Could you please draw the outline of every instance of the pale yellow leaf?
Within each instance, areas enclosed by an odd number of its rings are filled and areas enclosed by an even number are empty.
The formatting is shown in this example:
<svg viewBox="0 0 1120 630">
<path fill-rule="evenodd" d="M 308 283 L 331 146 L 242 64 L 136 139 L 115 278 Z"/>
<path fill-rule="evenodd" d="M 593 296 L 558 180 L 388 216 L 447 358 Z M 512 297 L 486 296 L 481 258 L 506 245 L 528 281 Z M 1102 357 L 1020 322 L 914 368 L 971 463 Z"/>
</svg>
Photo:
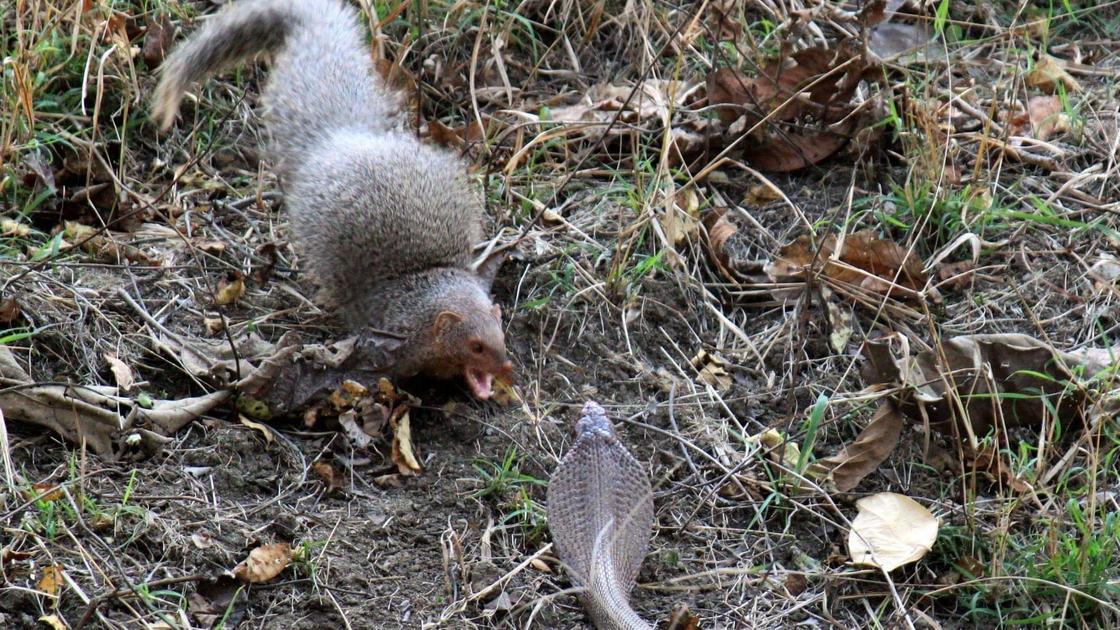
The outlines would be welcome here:
<svg viewBox="0 0 1120 630">
<path fill-rule="evenodd" d="M 128 392 L 132 387 L 134 383 L 134 378 L 130 367 L 118 358 L 115 354 L 109 353 L 103 355 L 108 364 L 118 387 L 123 392 Z"/>
<path fill-rule="evenodd" d="M 894 493 L 884 492 L 859 499 L 856 504 L 859 511 L 852 524 L 848 539 L 849 554 L 855 564 L 879 567 L 888 572 L 898 567 L 918 560 L 931 550 L 938 533 L 938 521 L 927 509 L 909 497 Z"/>
<path fill-rule="evenodd" d="M 239 419 L 242 425 L 261 432 L 267 443 L 271 444 L 274 439 L 271 429 L 265 425 L 251 420 L 244 416 L 239 414 Z"/>
<path fill-rule="evenodd" d="M 396 464 L 401 475 L 417 475 L 423 471 L 422 467 L 415 457 L 413 444 L 411 439 L 409 414 L 406 409 L 394 422 L 391 418 L 391 424 L 394 432 L 391 451 L 391 459 Z"/>
</svg>

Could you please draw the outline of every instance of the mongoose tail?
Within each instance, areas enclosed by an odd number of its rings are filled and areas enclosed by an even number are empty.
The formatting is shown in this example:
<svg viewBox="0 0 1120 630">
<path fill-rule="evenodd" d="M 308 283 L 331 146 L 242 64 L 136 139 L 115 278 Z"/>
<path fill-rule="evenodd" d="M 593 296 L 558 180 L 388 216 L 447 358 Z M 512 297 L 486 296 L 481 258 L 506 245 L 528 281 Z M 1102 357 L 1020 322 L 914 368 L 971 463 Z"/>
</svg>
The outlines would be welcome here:
<svg viewBox="0 0 1120 630">
<path fill-rule="evenodd" d="M 170 127 L 178 113 L 179 105 L 187 90 L 219 71 L 264 52 L 275 53 L 263 99 L 273 150 L 282 163 L 322 140 L 324 135 L 346 128 L 370 131 L 386 131 L 396 125 L 398 102 L 374 74 L 370 54 L 352 9 L 337 0 L 242 0 L 226 6 L 169 55 L 160 68 L 160 78 L 153 101 L 153 117 L 163 130 Z"/>
</svg>

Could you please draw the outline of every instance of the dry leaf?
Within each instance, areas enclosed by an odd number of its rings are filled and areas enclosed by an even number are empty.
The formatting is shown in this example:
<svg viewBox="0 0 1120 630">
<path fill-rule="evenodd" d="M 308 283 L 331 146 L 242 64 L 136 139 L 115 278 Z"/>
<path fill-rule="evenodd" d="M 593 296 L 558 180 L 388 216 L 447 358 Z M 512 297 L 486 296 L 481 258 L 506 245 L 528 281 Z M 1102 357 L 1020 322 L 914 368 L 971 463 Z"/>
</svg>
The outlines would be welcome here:
<svg viewBox="0 0 1120 630">
<path fill-rule="evenodd" d="M 857 114 L 857 107 L 851 100 L 865 70 L 859 63 L 849 63 L 852 55 L 846 51 L 811 48 L 768 61 L 753 78 L 734 68 L 720 68 L 709 75 L 707 85 L 708 102 L 728 132 L 726 142 L 736 141 L 743 132 L 751 131 L 747 141 L 740 143 L 744 157 L 755 167 L 766 171 L 787 172 L 813 165 L 832 155 L 846 144 L 856 126 L 872 122 Z M 845 63 L 847 72 L 832 72 Z M 765 118 L 767 125 L 757 126 Z"/>
<path fill-rule="evenodd" d="M 759 206 L 784 199 L 781 191 L 769 183 L 762 183 L 751 187 L 744 197 L 744 204 L 755 206 Z"/>
<path fill-rule="evenodd" d="M 43 502 L 52 502 L 62 499 L 64 496 L 63 492 L 59 489 L 58 485 L 50 482 L 39 482 L 32 484 L 30 492 L 27 493 L 27 499 L 30 500 L 34 499 Z"/>
<path fill-rule="evenodd" d="M 338 421 L 354 448 L 361 450 L 366 449 L 372 441 L 372 437 L 357 423 L 357 413 L 353 410 L 348 410 L 338 415 Z"/>
<path fill-rule="evenodd" d="M 391 452 L 391 460 L 396 464 L 401 475 L 406 476 L 419 474 L 424 471 L 414 454 L 414 448 L 411 438 L 409 413 L 407 407 L 403 407 L 403 412 L 390 417 L 390 424 L 393 430 L 393 436 Z"/>
<path fill-rule="evenodd" d="M 845 353 L 848 344 L 853 334 L 853 323 L 854 319 L 852 309 L 848 306 L 839 302 L 831 290 L 822 286 L 820 290 L 821 296 L 825 304 L 830 327 L 829 342 L 832 349 L 838 353 Z"/>
<path fill-rule="evenodd" d="M 668 242 L 673 246 L 677 246 L 691 239 L 697 234 L 699 226 L 699 214 L 700 200 L 694 189 L 690 188 L 676 194 L 675 204 L 659 216 L 659 222 Z"/>
<path fill-rule="evenodd" d="M 195 243 L 194 247 L 200 251 L 209 254 L 217 256 L 225 252 L 226 246 L 224 242 L 213 240 L 203 240 Z"/>
<path fill-rule="evenodd" d="M 1068 132 L 1071 127 L 1070 117 L 1066 112 L 1061 98 L 1057 95 L 1032 97 L 1028 102 L 1027 111 L 1012 116 L 1009 122 L 1009 133 L 1014 136 L 1028 136 L 1043 141 L 1056 134 Z M 1021 145 L 1021 140 L 1017 142 L 1013 140 L 1012 144 Z"/>
<path fill-rule="evenodd" d="M 331 463 L 324 460 L 317 460 L 312 465 L 313 470 L 327 486 L 328 493 L 345 487 L 346 483 L 346 479 L 345 474 Z"/>
<path fill-rule="evenodd" d="M 56 614 L 52 614 L 50 615 L 44 615 L 38 618 L 38 620 L 46 624 L 52 628 L 52 630 L 69 630 L 69 628 L 65 621 Z"/>
<path fill-rule="evenodd" d="M 36 589 L 52 597 L 57 597 L 64 580 L 62 565 L 56 564 L 43 567 L 42 574 L 36 585 Z"/>
<path fill-rule="evenodd" d="M 0 325 L 7 326 L 11 325 L 21 316 L 22 310 L 20 303 L 14 296 L 0 300 Z"/>
<path fill-rule="evenodd" d="M 219 283 L 214 302 L 215 305 L 224 305 L 233 304 L 243 296 L 246 290 L 244 280 L 244 276 L 238 271 L 234 270 L 229 272 L 225 278 Z"/>
<path fill-rule="evenodd" d="M 771 460 L 788 470 L 797 470 L 801 457 L 801 452 L 798 444 L 786 441 L 785 437 L 778 431 L 772 428 L 748 438 L 749 442 L 759 443 L 767 449 Z"/>
<path fill-rule="evenodd" d="M 827 475 L 837 490 L 841 492 L 847 492 L 853 490 L 863 478 L 875 470 L 893 451 L 897 446 L 903 426 L 903 416 L 893 401 L 884 398 L 868 424 L 853 441 L 836 454 L 816 462 L 810 470 L 816 476 Z"/>
<path fill-rule="evenodd" d="M 858 513 L 852 524 L 848 539 L 849 556 L 855 564 L 879 567 L 888 572 L 900 566 L 919 560 L 931 549 L 937 537 L 938 521 L 928 510 L 912 499 L 903 495 L 886 492 L 862 498 L 856 502 Z"/>
<path fill-rule="evenodd" d="M 291 549 L 288 543 L 278 543 L 258 547 L 252 550 L 247 558 L 236 566 L 233 571 L 234 575 L 243 582 L 253 584 L 265 583 L 273 579 L 285 569 L 291 560 Z"/>
<path fill-rule="evenodd" d="M 1044 419 L 1054 419 L 1054 413 L 1067 427 L 1083 423 L 1087 402 L 1093 401 L 1093 413 L 1108 413 L 1120 405 L 1118 392 L 1094 392 L 1092 388 L 1110 385 L 1104 381 L 1093 382 L 1094 377 L 1109 370 L 1120 355 L 1120 347 L 1111 350 L 1094 348 L 1073 352 L 1058 351 L 1041 341 L 1022 334 L 965 335 L 941 341 L 939 350 L 910 354 L 909 341 L 899 333 L 866 342 L 864 353 L 866 362 L 862 369 L 863 381 L 869 385 L 881 384 L 902 385 L 905 392 L 897 398 L 900 409 L 914 423 L 928 422 L 933 430 L 953 435 L 953 422 L 957 423 L 962 436 L 983 437 L 993 427 L 1040 427 Z M 961 419 L 959 411 L 963 406 L 967 422 Z"/>
<path fill-rule="evenodd" d="M 157 19 L 151 20 L 148 23 L 142 46 L 142 54 L 148 68 L 154 68 L 160 65 L 174 41 L 175 29 L 167 14 L 161 14 Z"/>
<path fill-rule="evenodd" d="M 927 279 L 921 259 L 896 242 L 876 237 L 872 231 L 866 230 L 845 236 L 839 256 L 835 257 L 837 237 L 831 234 L 821 243 L 819 255 L 814 251 L 809 235 L 803 235 L 781 249 L 773 261 L 765 266 L 764 271 L 774 283 L 785 283 L 804 280 L 809 271 L 822 269 L 825 276 L 837 283 L 836 287 L 841 290 L 844 285 L 855 285 L 865 290 L 884 295 L 903 293 L 898 287 L 918 291 L 924 287 Z"/>
<path fill-rule="evenodd" d="M 720 356 L 711 354 L 702 349 L 691 361 L 692 366 L 698 370 L 698 379 L 702 382 L 711 386 L 721 393 L 729 390 L 732 384 L 732 379 L 728 369 L 732 365 Z"/>
<path fill-rule="evenodd" d="M 346 379 L 342 382 L 339 387 L 330 394 L 329 400 L 336 411 L 341 411 L 352 408 L 360 400 L 366 398 L 369 394 L 369 390 L 363 385 L 353 380 Z M 391 383 L 388 387 L 392 388 Z M 381 379 L 387 383 L 387 380 Z"/>
<path fill-rule="evenodd" d="M 1026 75 L 1025 81 L 1028 86 L 1038 88 L 1047 93 L 1056 93 L 1060 84 L 1068 91 L 1080 91 L 1081 87 L 1077 80 L 1072 77 L 1067 71 L 1064 62 L 1049 55 L 1043 55 Z"/>
<path fill-rule="evenodd" d="M 742 23 L 737 14 L 738 0 L 716 0 L 709 5 L 710 17 L 713 26 L 712 30 L 715 34 L 718 41 L 735 41 L 742 32 Z"/>
<path fill-rule="evenodd" d="M 135 381 L 131 369 L 115 355 L 111 353 L 104 353 L 104 358 L 109 365 L 111 371 L 118 388 L 123 392 L 128 392 L 132 387 Z"/>
<path fill-rule="evenodd" d="M 241 424 L 249 428 L 260 432 L 266 440 L 266 442 L 270 444 L 274 441 L 274 437 L 270 428 L 263 424 L 251 420 L 243 415 L 239 415 L 239 420 Z"/>
<path fill-rule="evenodd" d="M 29 236 L 31 232 L 30 226 L 8 218 L 0 218 L 0 236 L 12 238 L 21 238 Z"/>
</svg>

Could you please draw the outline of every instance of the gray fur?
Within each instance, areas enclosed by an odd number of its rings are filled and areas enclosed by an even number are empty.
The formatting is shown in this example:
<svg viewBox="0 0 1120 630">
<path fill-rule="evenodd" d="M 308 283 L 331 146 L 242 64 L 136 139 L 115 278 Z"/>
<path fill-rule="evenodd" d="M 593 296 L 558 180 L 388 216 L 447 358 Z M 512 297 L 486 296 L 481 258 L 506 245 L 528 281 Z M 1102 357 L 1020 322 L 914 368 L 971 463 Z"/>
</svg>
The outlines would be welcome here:
<svg viewBox="0 0 1120 630">
<path fill-rule="evenodd" d="M 185 90 L 218 70 L 260 52 L 275 52 L 262 100 L 271 156 L 285 185 L 285 199 L 305 269 L 319 286 L 321 302 L 336 310 L 350 329 L 373 327 L 405 335 L 417 345 L 398 371 L 405 373 L 427 372 L 441 350 L 431 347 L 430 329 L 440 311 L 452 311 L 465 316 L 465 321 L 491 328 L 497 323 L 485 282 L 469 271 L 472 245 L 481 239 L 481 197 L 467 178 L 463 164 L 451 154 L 421 144 L 414 136 L 399 129 L 398 102 L 376 75 L 355 10 L 337 0 L 240 0 L 213 17 L 165 61 L 155 96 L 153 114 L 165 127 L 171 124 Z M 504 341 L 499 327 L 485 338 L 501 341 L 500 359 L 504 361 Z"/>
</svg>

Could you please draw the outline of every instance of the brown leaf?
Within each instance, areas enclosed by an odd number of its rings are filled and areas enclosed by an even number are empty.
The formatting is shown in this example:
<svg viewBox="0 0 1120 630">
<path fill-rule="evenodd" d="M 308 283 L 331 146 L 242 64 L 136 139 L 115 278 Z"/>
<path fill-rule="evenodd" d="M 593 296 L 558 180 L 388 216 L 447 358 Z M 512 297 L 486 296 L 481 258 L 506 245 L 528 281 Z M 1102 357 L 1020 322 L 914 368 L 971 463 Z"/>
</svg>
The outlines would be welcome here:
<svg viewBox="0 0 1120 630">
<path fill-rule="evenodd" d="M 32 484 L 31 491 L 27 493 L 27 500 L 36 499 L 43 502 L 52 502 L 62 499 L 64 495 L 57 485 L 49 482 L 39 482 Z"/>
<path fill-rule="evenodd" d="M 712 30 L 716 35 L 717 41 L 735 41 L 742 32 L 742 24 L 736 10 L 739 4 L 738 0 L 716 0 L 710 4 L 710 16 L 713 26 Z"/>
<path fill-rule="evenodd" d="M 1070 128 L 1070 119 L 1064 108 L 1061 98 L 1056 95 L 1049 96 L 1034 96 L 1028 102 L 1028 119 L 1034 138 L 1044 141 L 1054 134 L 1068 132 Z"/>
<path fill-rule="evenodd" d="M 19 301 L 14 297 L 8 297 L 0 301 L 0 325 L 11 326 L 21 315 L 21 306 Z"/>
<path fill-rule="evenodd" d="M 896 242 L 876 237 L 870 230 L 846 235 L 837 261 L 832 258 L 838 242 L 835 235 L 828 235 L 821 244 L 819 255 L 814 251 L 809 235 L 803 235 L 779 250 L 777 257 L 764 269 L 773 282 L 787 282 L 804 279 L 811 270 L 822 270 L 825 276 L 842 285 L 855 285 L 876 293 L 888 295 L 896 291 L 895 284 L 916 291 L 923 288 L 927 279 L 921 259 Z"/>
<path fill-rule="evenodd" d="M 429 138 L 436 143 L 442 146 L 461 149 L 469 145 L 476 144 L 485 140 L 494 119 L 486 116 L 484 125 L 475 120 L 463 126 L 452 128 L 434 120 L 428 123 Z"/>
<path fill-rule="evenodd" d="M 984 446 L 977 452 L 973 453 L 970 449 L 966 449 L 965 457 L 971 471 L 983 473 L 991 479 L 1001 484 L 1017 494 L 1024 494 L 1031 491 L 1031 486 L 1021 477 L 1015 474 L 1005 456 L 990 446 Z"/>
<path fill-rule="evenodd" d="M 809 48 L 785 57 L 771 60 L 762 66 L 753 78 L 734 68 L 720 68 L 708 76 L 708 101 L 729 133 L 730 139 L 749 131 L 750 137 L 742 143 L 744 156 L 753 166 L 767 171 L 788 172 L 814 164 L 832 155 L 846 144 L 857 124 L 866 122 L 850 101 L 866 70 L 860 63 L 849 63 L 853 56 L 846 50 L 826 50 L 822 48 Z M 848 64 L 843 72 L 833 71 L 843 64 Z M 764 118 L 768 125 L 755 129 Z"/>
<path fill-rule="evenodd" d="M 345 474 L 331 463 L 324 460 L 317 460 L 312 465 L 313 470 L 327 486 L 327 491 L 331 492 L 345 487 L 346 483 L 346 479 Z"/>
<path fill-rule="evenodd" d="M 829 475 L 837 490 L 841 492 L 848 492 L 854 489 L 862 479 L 875 470 L 893 451 L 897 446 L 903 426 L 903 416 L 893 401 L 884 399 L 880 404 L 870 422 L 853 441 L 836 454 L 820 460 L 813 466 L 812 473 Z"/>
<path fill-rule="evenodd" d="M 252 550 L 247 558 L 236 566 L 233 571 L 234 575 L 243 582 L 253 584 L 265 583 L 273 579 L 285 569 L 291 560 L 291 549 L 288 543 L 278 543 L 260 546 Z"/>
<path fill-rule="evenodd" d="M 174 40 L 175 29 L 167 14 L 160 14 L 158 18 L 149 20 L 145 34 L 142 49 L 142 54 L 146 63 L 149 68 L 154 68 L 160 65 Z"/>
<path fill-rule="evenodd" d="M 908 339 L 896 333 L 866 343 L 862 372 L 864 383 L 902 385 L 906 392 L 897 399 L 901 410 L 912 422 L 923 423 L 927 417 L 932 429 L 952 435 L 954 422 L 963 436 L 983 437 L 993 427 L 1039 427 L 1045 418 L 1053 418 L 1054 414 L 1067 426 L 1082 423 L 1093 376 L 1111 368 L 1111 358 L 1120 354 L 1120 347 L 1112 351 L 1094 348 L 1076 352 L 1062 352 L 1037 339 L 1021 334 L 964 335 L 941 341 L 939 349 L 910 354 Z M 1093 394 L 1095 413 L 1114 413 L 1117 400 L 1116 391 L 1109 395 Z M 963 419 L 957 410 L 964 408 Z"/>
<path fill-rule="evenodd" d="M 240 271 L 232 270 L 227 273 L 225 278 L 219 282 L 218 289 L 215 296 L 214 304 L 218 306 L 232 304 L 239 300 L 244 294 L 246 289 L 243 275 Z"/>
<path fill-rule="evenodd" d="M 721 356 L 711 354 L 704 350 L 700 350 L 698 354 L 692 358 L 691 363 L 694 368 L 698 370 L 698 379 L 702 382 L 713 387 L 720 392 L 725 392 L 729 390 L 732 384 L 732 378 L 727 368 L 732 366 Z"/>
<path fill-rule="evenodd" d="M 1030 87 L 1036 87 L 1050 94 L 1057 92 L 1059 84 L 1069 91 L 1080 91 L 1081 87 L 1078 81 L 1067 72 L 1065 62 L 1044 53 L 1027 74 L 1025 80 L 1026 84 Z"/>
<path fill-rule="evenodd" d="M 976 265 L 971 259 L 942 265 L 938 270 L 937 275 L 939 282 L 939 288 L 947 290 L 959 290 L 967 287 L 972 280 L 974 270 Z"/>
<path fill-rule="evenodd" d="M 43 569 L 42 574 L 36 585 L 36 589 L 53 597 L 57 596 L 64 581 L 63 574 L 64 570 L 61 564 L 47 565 Z"/>
<path fill-rule="evenodd" d="M 846 124 L 842 130 L 817 133 L 800 134 L 780 133 L 769 134 L 764 142 L 744 148 L 744 156 L 750 164 L 761 170 L 775 172 L 790 172 L 816 164 L 831 156 L 841 149 L 851 139 L 847 133 L 852 127 Z"/>
</svg>

